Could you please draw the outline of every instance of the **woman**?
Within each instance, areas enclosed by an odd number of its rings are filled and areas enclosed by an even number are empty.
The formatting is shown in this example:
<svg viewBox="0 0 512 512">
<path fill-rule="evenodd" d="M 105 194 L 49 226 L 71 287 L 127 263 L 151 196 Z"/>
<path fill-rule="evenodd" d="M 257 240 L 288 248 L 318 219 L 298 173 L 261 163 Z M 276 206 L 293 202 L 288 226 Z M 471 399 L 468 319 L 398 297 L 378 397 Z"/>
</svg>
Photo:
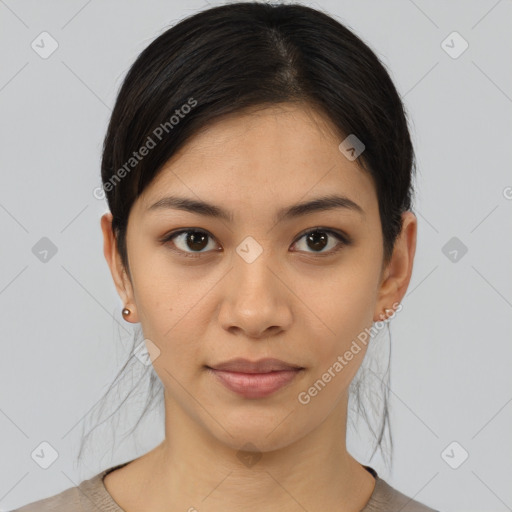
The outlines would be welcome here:
<svg viewBox="0 0 512 512">
<path fill-rule="evenodd" d="M 156 448 L 136 459 L 109 469 L 58 495 L 28 505 L 18 510 L 152 512 L 185 510 L 224 511 L 434 511 L 386 484 L 372 467 L 360 464 L 345 448 L 349 388 L 373 340 L 366 334 L 396 314 L 410 281 L 416 244 L 417 221 L 411 210 L 414 155 L 403 106 L 390 77 L 374 53 L 352 32 L 324 13 L 302 5 L 272 5 L 244 2 L 211 8 L 185 19 L 161 35 L 142 52 L 128 73 L 117 99 L 103 147 L 102 180 L 110 211 L 101 217 L 104 253 L 123 304 L 124 320 L 141 324 L 148 357 L 164 388 L 165 438 Z"/>
</svg>

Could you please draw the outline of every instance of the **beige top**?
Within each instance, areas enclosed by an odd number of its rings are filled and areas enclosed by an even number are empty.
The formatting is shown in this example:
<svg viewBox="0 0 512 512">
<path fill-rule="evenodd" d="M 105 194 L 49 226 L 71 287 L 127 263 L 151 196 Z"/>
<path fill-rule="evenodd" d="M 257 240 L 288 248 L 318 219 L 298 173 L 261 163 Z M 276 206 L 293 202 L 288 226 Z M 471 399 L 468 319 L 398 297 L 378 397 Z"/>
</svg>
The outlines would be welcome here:
<svg viewBox="0 0 512 512">
<path fill-rule="evenodd" d="M 110 472 L 127 465 L 130 461 L 105 470 L 88 480 L 83 481 L 79 486 L 70 488 L 54 496 L 31 503 L 11 512 L 124 512 L 108 492 L 103 482 L 103 478 Z M 361 512 L 440 512 L 404 495 L 381 479 L 373 468 L 366 466 L 362 466 L 374 476 L 376 483 L 374 490 L 368 502 Z"/>
</svg>

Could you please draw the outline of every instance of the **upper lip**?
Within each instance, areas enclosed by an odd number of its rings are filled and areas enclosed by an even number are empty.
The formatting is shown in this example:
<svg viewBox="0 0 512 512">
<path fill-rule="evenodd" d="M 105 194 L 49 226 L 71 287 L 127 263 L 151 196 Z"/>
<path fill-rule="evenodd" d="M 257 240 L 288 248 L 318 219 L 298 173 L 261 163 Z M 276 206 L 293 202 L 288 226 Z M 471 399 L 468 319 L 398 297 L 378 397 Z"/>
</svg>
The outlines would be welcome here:
<svg viewBox="0 0 512 512">
<path fill-rule="evenodd" d="M 273 358 L 266 358 L 255 361 L 251 361 L 244 358 L 237 358 L 210 366 L 211 369 L 245 373 L 266 373 L 274 371 L 295 370 L 302 369 L 302 367 Z"/>
</svg>

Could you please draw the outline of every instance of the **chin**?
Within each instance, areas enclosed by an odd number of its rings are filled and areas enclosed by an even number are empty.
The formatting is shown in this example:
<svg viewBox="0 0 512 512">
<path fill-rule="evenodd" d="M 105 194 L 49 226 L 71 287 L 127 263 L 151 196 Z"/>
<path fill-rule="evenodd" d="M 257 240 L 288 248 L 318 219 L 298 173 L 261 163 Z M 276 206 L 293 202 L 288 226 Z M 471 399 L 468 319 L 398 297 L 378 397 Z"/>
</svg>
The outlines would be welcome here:
<svg viewBox="0 0 512 512">
<path fill-rule="evenodd" d="M 295 419 L 291 421 L 293 414 L 289 415 L 289 411 L 280 406 L 279 413 L 270 414 L 269 410 L 265 416 L 257 411 L 242 413 L 221 415 L 224 419 L 220 425 L 215 422 L 208 421 L 210 432 L 218 441 L 235 451 L 245 450 L 252 452 L 270 452 L 284 448 L 303 437 L 307 434 L 307 428 Z"/>
</svg>

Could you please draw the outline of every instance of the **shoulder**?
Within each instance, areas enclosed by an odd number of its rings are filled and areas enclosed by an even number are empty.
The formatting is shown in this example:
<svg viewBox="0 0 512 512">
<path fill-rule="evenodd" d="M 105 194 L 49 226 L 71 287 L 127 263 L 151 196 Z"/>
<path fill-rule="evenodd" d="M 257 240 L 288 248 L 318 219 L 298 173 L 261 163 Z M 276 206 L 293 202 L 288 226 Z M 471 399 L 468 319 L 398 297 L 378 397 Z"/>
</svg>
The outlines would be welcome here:
<svg viewBox="0 0 512 512">
<path fill-rule="evenodd" d="M 56 495 L 31 503 L 12 511 L 13 512 L 50 512 L 73 511 L 81 512 L 78 487 L 72 487 Z"/>
<path fill-rule="evenodd" d="M 103 477 L 115 468 L 110 468 L 86 480 L 82 481 L 79 486 L 71 487 L 56 495 L 30 503 L 10 512 L 98 512 L 99 509 L 103 512 L 117 512 L 121 510 L 113 500 L 106 490 L 103 484 Z"/>
<path fill-rule="evenodd" d="M 361 512 L 394 512 L 399 509 L 402 512 L 439 512 L 439 511 L 409 497 L 399 491 L 376 475 L 376 483 L 374 491 L 369 501 L 365 507 Z"/>
</svg>

